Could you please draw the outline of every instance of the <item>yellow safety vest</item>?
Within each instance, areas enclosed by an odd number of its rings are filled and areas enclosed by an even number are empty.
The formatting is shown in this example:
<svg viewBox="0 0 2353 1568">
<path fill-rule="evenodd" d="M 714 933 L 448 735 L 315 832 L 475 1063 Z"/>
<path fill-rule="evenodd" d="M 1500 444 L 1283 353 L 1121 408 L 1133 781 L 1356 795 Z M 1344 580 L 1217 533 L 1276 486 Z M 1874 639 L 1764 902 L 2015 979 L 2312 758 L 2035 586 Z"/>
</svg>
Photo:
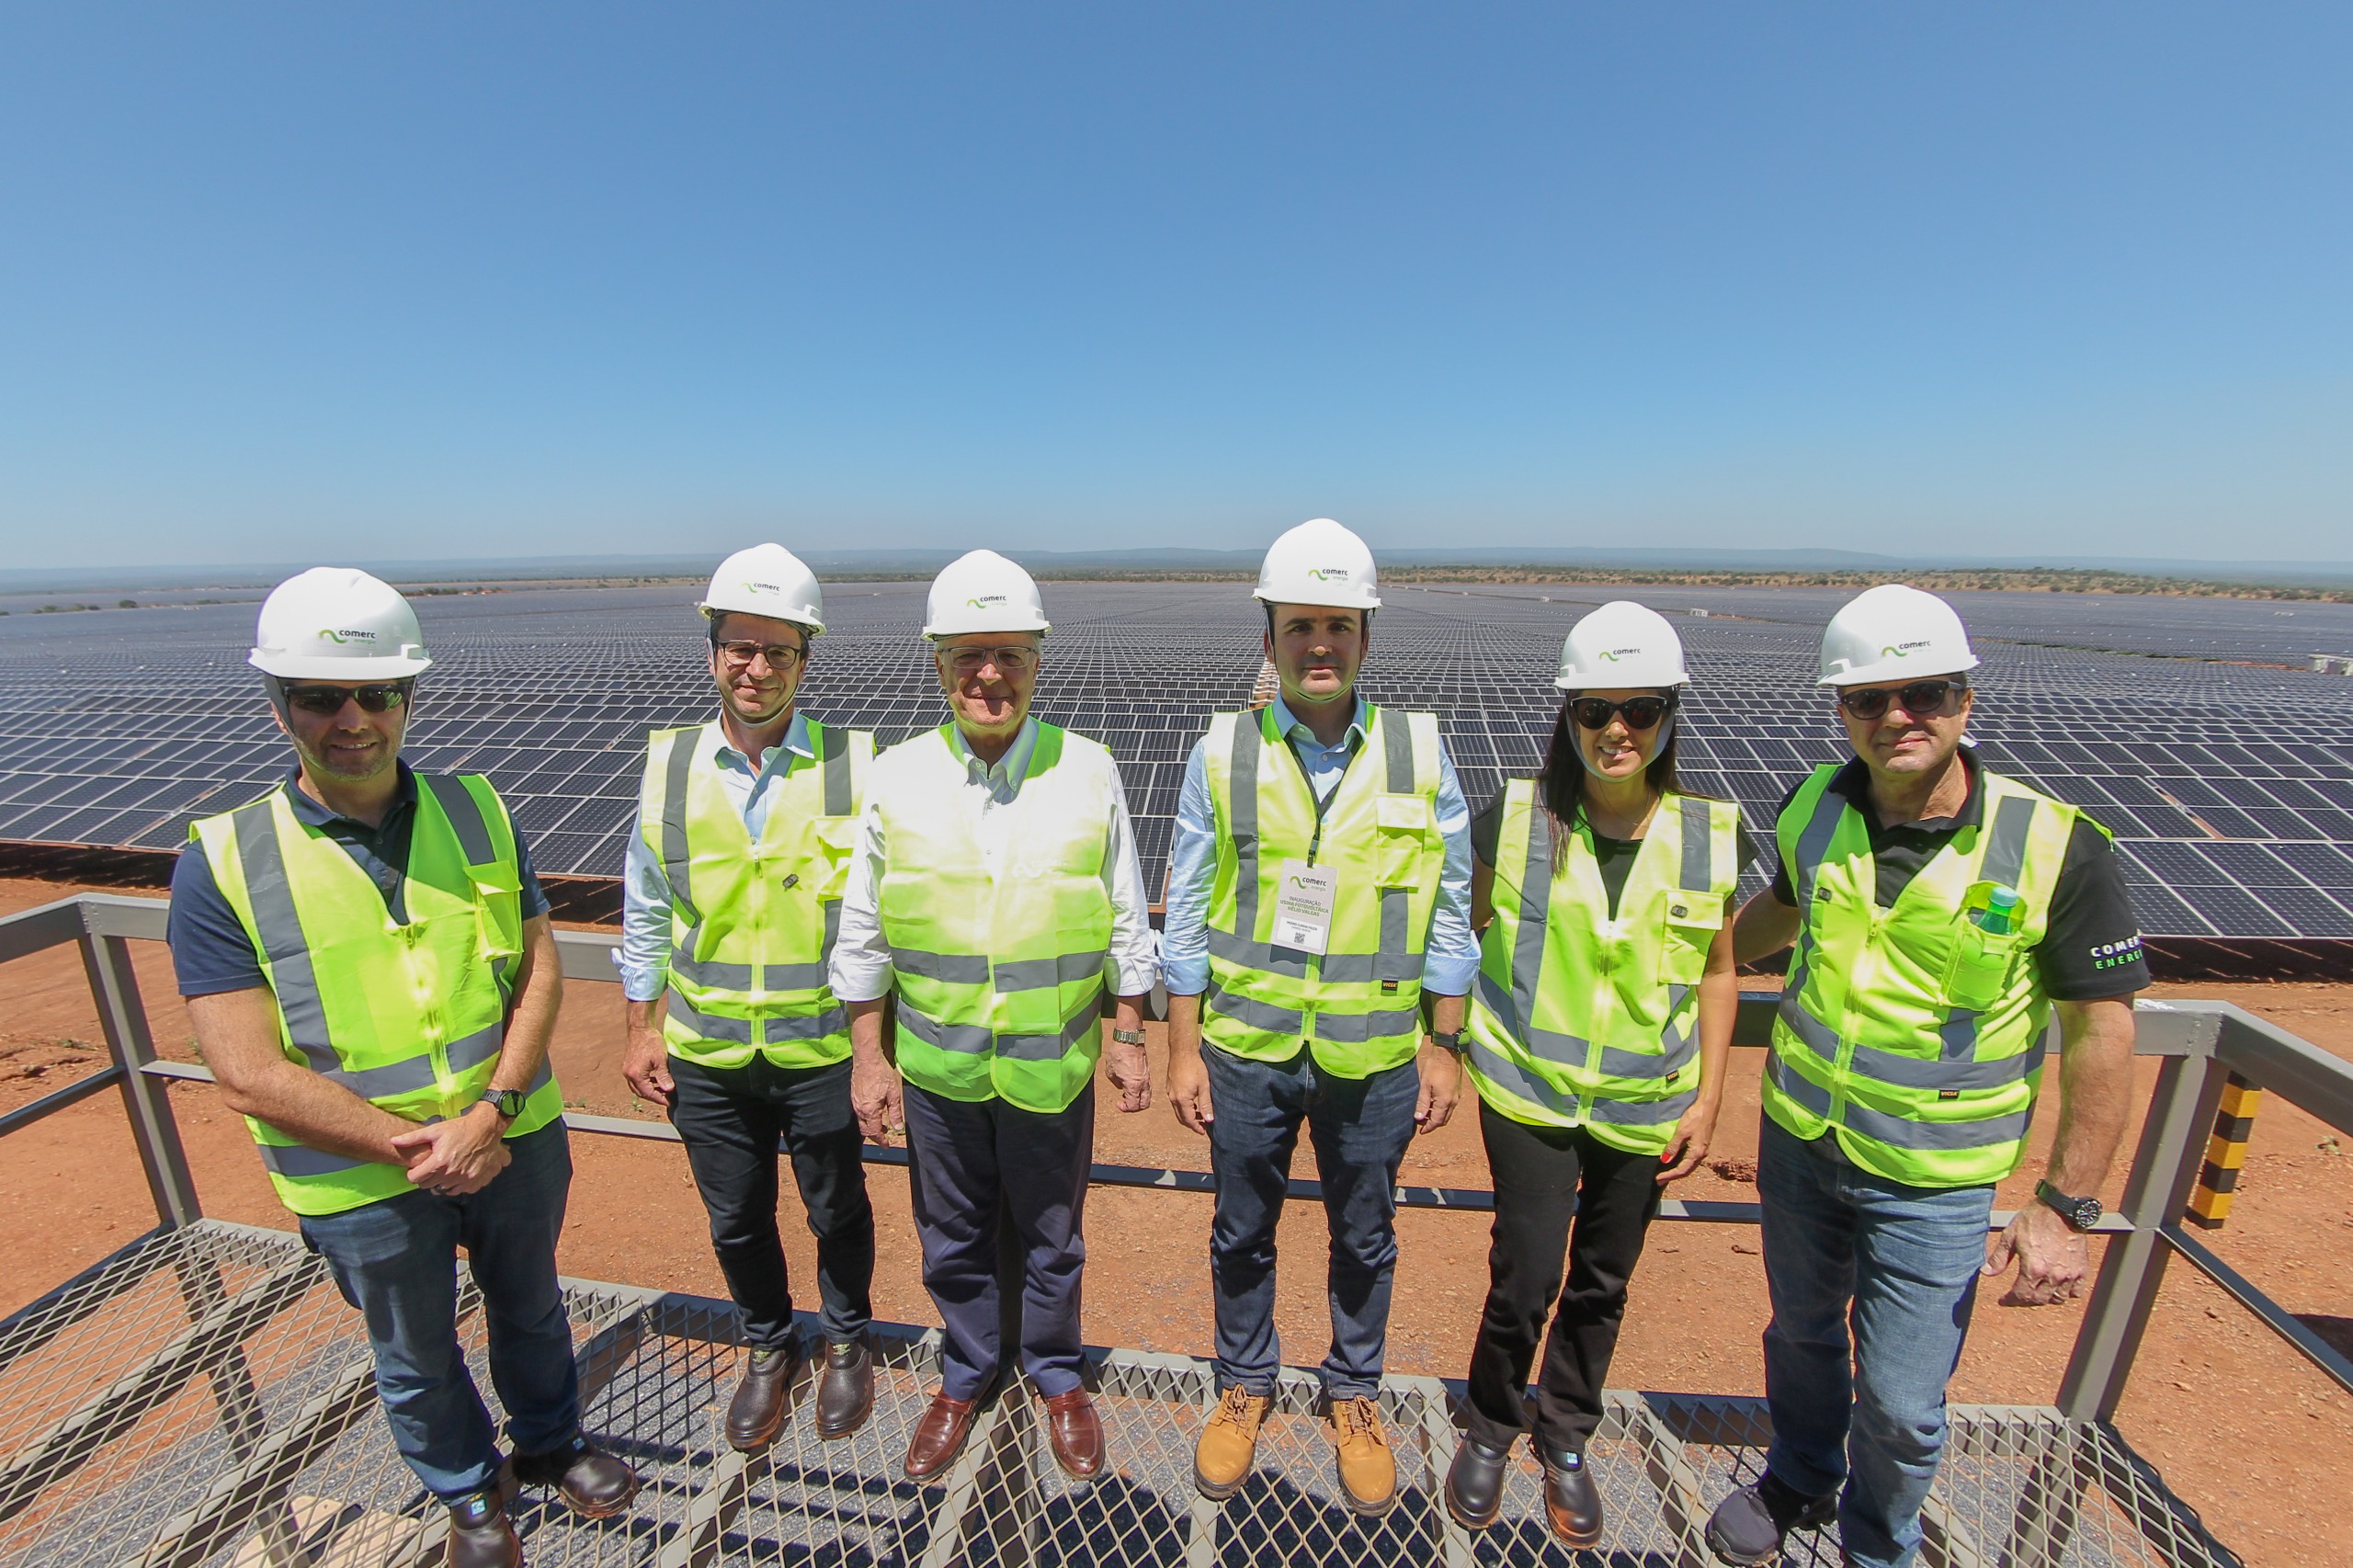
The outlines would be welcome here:
<svg viewBox="0 0 2353 1568">
<path fill-rule="evenodd" d="M 1302 767 L 1277 728 L 1273 709 L 1213 717 L 1203 748 L 1212 807 L 1216 861 L 1206 922 L 1211 971 L 1201 1025 L 1206 1041 L 1234 1055 L 1267 1062 L 1290 1061 L 1305 1044 L 1324 1071 L 1358 1079 L 1414 1060 L 1422 1033 L 1419 1005 L 1425 954 L 1443 866 L 1444 844 L 1436 821 L 1441 756 L 1436 717 L 1368 706 L 1367 738 L 1321 812 Z M 1271 944 L 1279 877 L 1287 859 L 1334 870 L 1339 887 L 1324 956 Z"/>
<path fill-rule="evenodd" d="M 1467 1067 L 1484 1104 L 1523 1123 L 1566 1128 L 1585 1125 L 1603 1142 L 1632 1152 L 1661 1153 L 1699 1089 L 1698 986 L 1737 882 L 1739 810 L 1734 803 L 1669 793 L 1659 801 L 1612 916 L 1587 824 L 1577 823 L 1556 873 L 1552 818 L 1539 801 L 1535 779 L 1510 780 L 1505 791 L 1494 879 L 1494 919 L 1483 936 L 1481 970 L 1470 1013 Z"/>
<path fill-rule="evenodd" d="M 503 1044 L 510 985 L 522 946 L 519 862 L 511 823 L 491 783 L 483 777 L 416 774 L 417 799 L 404 892 L 408 924 L 396 924 L 377 884 L 333 837 L 300 821 L 284 790 L 190 825 L 217 884 L 250 937 L 274 997 L 284 1053 L 386 1111 L 420 1123 L 463 1115 L 488 1090 Z M 303 1145 L 295 1136 L 250 1117 L 245 1119 L 282 1203 L 298 1215 L 323 1216 L 416 1190 L 401 1165 L 367 1162 Z M 561 1092 L 544 1063 L 507 1138 L 534 1131 L 562 1115 Z"/>
<path fill-rule="evenodd" d="M 665 869 L 671 894 L 672 943 L 664 1035 L 671 1054 L 711 1067 L 740 1068 L 758 1054 L 788 1069 L 841 1062 L 851 1051 L 846 1013 L 831 994 L 826 976 L 874 744 L 870 733 L 806 722 L 814 761 L 795 760 L 775 783 L 761 838 L 753 844 L 741 812 L 722 784 L 716 757 L 726 738 L 717 722 L 651 733 L 642 789 L 639 830 Z"/>
<path fill-rule="evenodd" d="M 1002 862 L 992 869 L 965 821 L 969 772 L 946 727 L 905 742 L 878 758 L 870 793 L 886 860 L 879 889 L 880 925 L 891 950 L 897 1003 L 896 1062 L 907 1082 L 943 1097 L 970 1102 L 999 1097 L 1026 1110 L 1052 1114 L 1067 1108 L 1091 1082 L 1100 1052 L 1101 1002 L 1112 931 L 1112 906 L 1105 875 L 1118 774 L 1111 754 L 1097 742 L 1040 722 L 1018 794 L 1000 810 L 1015 813 Z"/>
<path fill-rule="evenodd" d="M 1984 769 L 1975 770 L 1984 809 L 1979 825 L 1960 829 L 1907 885 L 1890 908 L 1879 907 L 1868 826 L 1861 812 L 1828 787 L 1838 768 L 1825 764 L 1801 787 L 1777 823 L 1778 842 L 1803 921 L 1778 1012 L 1762 1093 L 1764 1109 L 1794 1135 L 1811 1140 L 1835 1129 L 1840 1148 L 1856 1165 L 1890 1179 L 1929 1188 L 1989 1184 L 2009 1174 L 2022 1157 L 2043 1064 L 2050 1004 L 2034 960 L 2077 814 L 2074 808 Z M 2019 895 L 2009 930 L 1984 928 L 1990 892 L 2005 887 Z"/>
</svg>

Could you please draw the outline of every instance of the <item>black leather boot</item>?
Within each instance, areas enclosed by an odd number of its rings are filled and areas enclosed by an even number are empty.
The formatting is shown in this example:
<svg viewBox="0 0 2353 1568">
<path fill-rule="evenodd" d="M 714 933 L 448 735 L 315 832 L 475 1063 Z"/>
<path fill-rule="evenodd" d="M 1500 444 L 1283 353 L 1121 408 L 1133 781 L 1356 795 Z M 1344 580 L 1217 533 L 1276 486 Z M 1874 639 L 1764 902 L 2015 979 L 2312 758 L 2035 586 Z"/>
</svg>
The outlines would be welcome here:
<svg viewBox="0 0 2353 1568">
<path fill-rule="evenodd" d="M 1467 1529 L 1483 1529 L 1495 1524 L 1500 1512 L 1504 1482 L 1509 1453 L 1508 1449 L 1497 1449 L 1465 1433 L 1461 1440 L 1445 1482 L 1445 1502 L 1450 1517 Z"/>
<path fill-rule="evenodd" d="M 519 1540 L 508 1517 L 500 1491 L 495 1486 L 450 1506 L 450 1531 L 446 1559 L 448 1568 L 520 1568 L 523 1560 Z"/>
<path fill-rule="evenodd" d="M 820 1438 L 830 1440 L 848 1437 L 860 1428 L 870 1415 L 874 1402 L 874 1369 L 871 1356 L 862 1339 L 827 1344 L 817 1397 L 816 1428 Z"/>
<path fill-rule="evenodd" d="M 546 1454 L 515 1457 L 511 1471 L 519 1483 L 555 1490 L 573 1512 L 592 1519 L 608 1518 L 625 1509 L 639 1489 L 640 1478 L 627 1463 L 597 1449 L 583 1437 L 574 1437 L 567 1446 Z"/>
<path fill-rule="evenodd" d="M 1581 1455 L 1543 1449 L 1544 1495 L 1548 1521 L 1555 1538 L 1571 1549 L 1591 1548 L 1600 1540 L 1603 1526 L 1602 1500 Z"/>
</svg>

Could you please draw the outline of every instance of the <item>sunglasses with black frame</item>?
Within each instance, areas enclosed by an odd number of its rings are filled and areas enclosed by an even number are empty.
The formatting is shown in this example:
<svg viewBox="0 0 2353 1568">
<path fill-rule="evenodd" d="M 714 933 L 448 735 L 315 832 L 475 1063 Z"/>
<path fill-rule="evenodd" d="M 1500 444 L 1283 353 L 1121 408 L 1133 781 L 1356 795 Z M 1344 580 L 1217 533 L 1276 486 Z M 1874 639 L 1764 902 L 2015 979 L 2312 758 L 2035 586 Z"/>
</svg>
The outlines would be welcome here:
<svg viewBox="0 0 2353 1568">
<path fill-rule="evenodd" d="M 1898 701 L 1906 712 L 1916 717 L 1938 717 L 1955 710 L 1962 696 L 1971 689 L 1968 681 L 1949 676 L 1910 682 L 1897 688 L 1871 687 L 1841 689 L 1836 696 L 1837 704 L 1847 712 L 1860 721 L 1873 722 L 1886 715 L 1892 700 Z"/>
<path fill-rule="evenodd" d="M 404 678 L 395 681 L 348 686 L 332 683 L 301 683 L 277 679 L 277 694 L 287 707 L 317 716 L 333 716 L 341 712 L 346 702 L 356 702 L 365 713 L 381 714 L 393 708 L 406 707 L 413 696 L 414 678 Z"/>
</svg>

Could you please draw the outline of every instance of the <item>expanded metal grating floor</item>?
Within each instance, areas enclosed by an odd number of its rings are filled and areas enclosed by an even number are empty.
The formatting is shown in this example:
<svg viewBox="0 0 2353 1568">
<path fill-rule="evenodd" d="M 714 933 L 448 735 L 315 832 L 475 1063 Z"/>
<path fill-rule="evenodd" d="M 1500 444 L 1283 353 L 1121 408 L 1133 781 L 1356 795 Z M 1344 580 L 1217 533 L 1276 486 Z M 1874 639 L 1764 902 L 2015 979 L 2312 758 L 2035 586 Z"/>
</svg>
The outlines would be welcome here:
<svg viewBox="0 0 2353 1568">
<path fill-rule="evenodd" d="M 726 1303 L 622 1287 L 574 1283 L 571 1298 L 593 1433 L 640 1468 L 647 1486 L 628 1516 L 591 1525 L 529 1494 L 516 1509 L 530 1562 L 539 1565 L 767 1563 L 801 1565 L 1105 1564 L 1561 1564 L 1573 1560 L 1546 1535 L 1533 1464 L 1514 1471 L 1503 1524 L 1474 1536 L 1448 1522 L 1437 1493 L 1455 1441 L 1442 1381 L 1395 1377 L 1384 1393 L 1404 1494 L 1388 1518 L 1367 1525 L 1339 1506 L 1309 1375 L 1287 1381 L 1252 1484 L 1222 1507 L 1199 1500 L 1190 1483 L 1190 1443 L 1214 1395 L 1206 1361 L 1112 1350 L 1097 1363 L 1111 1466 L 1091 1488 L 1072 1484 L 1052 1467 L 1030 1401 L 1007 1399 L 983 1414 L 961 1464 L 940 1484 L 907 1483 L 897 1468 L 931 1383 L 937 1335 L 905 1328 L 878 1335 L 884 1367 L 875 1418 L 851 1440 L 819 1444 L 801 1416 L 768 1452 L 747 1458 L 726 1449 L 717 1426 L 742 1358 Z M 442 1517 L 392 1453 L 356 1318 L 295 1237 L 210 1221 L 149 1240 L 16 1318 L 0 1343 L 0 1568 L 98 1563 L 165 1568 L 365 1568 L 438 1562 Z M 1954 1441 L 1928 1515 L 1930 1563 L 2009 1568 L 2236 1564 L 2110 1428 L 2066 1423 L 2046 1408 L 1956 1407 Z M 1697 1529 L 1718 1499 L 1759 1473 L 1767 1426 L 1756 1400 L 1617 1394 L 1591 1455 L 1609 1510 L 1609 1535 L 1578 1564 L 1651 1568 L 1709 1563 Z M 1827 1532 L 1792 1541 L 1792 1562 L 1836 1564 L 1836 1540 Z M 465 1319 L 475 1379 L 486 1389 L 479 1312 Z"/>
</svg>

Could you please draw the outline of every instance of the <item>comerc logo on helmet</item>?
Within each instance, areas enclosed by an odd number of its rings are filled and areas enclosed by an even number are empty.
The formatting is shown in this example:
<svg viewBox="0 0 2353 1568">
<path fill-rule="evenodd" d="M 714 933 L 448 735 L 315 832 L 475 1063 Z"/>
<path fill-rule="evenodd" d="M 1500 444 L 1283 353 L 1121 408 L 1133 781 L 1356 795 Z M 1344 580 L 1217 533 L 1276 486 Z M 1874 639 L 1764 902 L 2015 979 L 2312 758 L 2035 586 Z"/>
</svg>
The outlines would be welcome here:
<svg viewBox="0 0 2353 1568">
<path fill-rule="evenodd" d="M 971 597 L 966 601 L 967 607 L 978 610 L 995 606 L 1009 605 L 1009 596 L 1000 593 Z"/>
<path fill-rule="evenodd" d="M 1881 657 L 1907 658 L 1912 651 L 1932 646 L 1932 639 L 1920 639 L 1900 644 L 1883 645 L 1880 651 Z"/>
<path fill-rule="evenodd" d="M 746 580 L 740 585 L 748 592 L 781 595 L 784 591 L 779 585 L 764 582 Z"/>
<path fill-rule="evenodd" d="M 1350 578 L 1349 569 L 1343 567 L 1309 568 L 1308 575 L 1318 582 L 1347 581 Z"/>
<path fill-rule="evenodd" d="M 356 629 L 341 629 L 323 628 L 316 633 L 320 639 L 331 641 L 340 645 L 354 640 L 372 642 L 377 640 L 377 634 L 372 631 Z"/>
<path fill-rule="evenodd" d="M 1602 651 L 1597 657 L 1607 662 L 1616 662 L 1624 657 L 1638 656 L 1644 651 L 1638 646 Z"/>
</svg>

